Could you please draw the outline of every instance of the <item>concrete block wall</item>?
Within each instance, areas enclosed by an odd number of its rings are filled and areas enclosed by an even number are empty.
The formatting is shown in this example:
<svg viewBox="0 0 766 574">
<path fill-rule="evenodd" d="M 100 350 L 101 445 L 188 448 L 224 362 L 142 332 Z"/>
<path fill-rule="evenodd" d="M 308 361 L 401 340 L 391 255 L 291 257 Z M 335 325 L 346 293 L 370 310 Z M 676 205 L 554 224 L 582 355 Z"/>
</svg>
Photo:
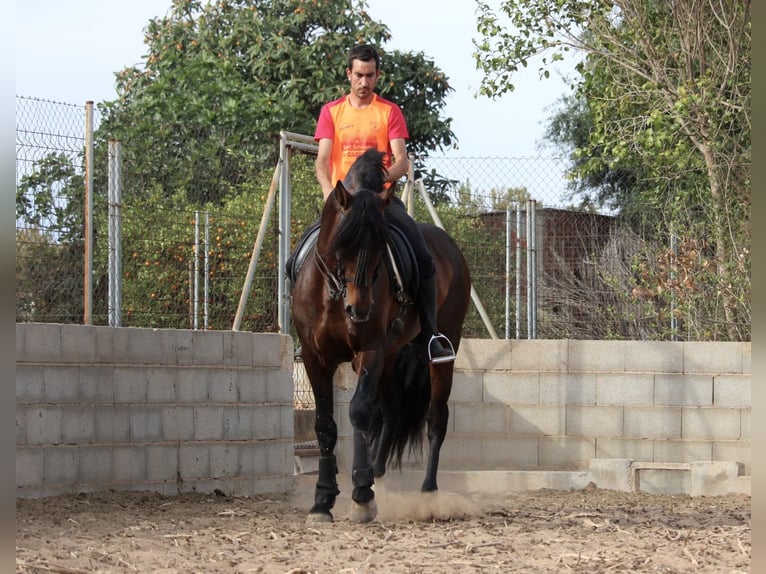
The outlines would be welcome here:
<svg viewBox="0 0 766 574">
<path fill-rule="evenodd" d="M 625 459 L 646 463 L 692 463 L 702 461 L 738 462 L 746 475 L 750 475 L 751 371 L 751 343 L 463 339 L 455 366 L 448 434 L 442 450 L 440 470 L 538 470 L 563 471 L 587 470 L 594 459 Z M 339 426 L 339 466 L 350 469 L 351 431 L 347 411 L 356 376 L 346 364 L 337 377 L 336 414 Z M 407 465 L 423 468 L 422 459 L 411 458 Z"/>
<path fill-rule="evenodd" d="M 171 494 L 187 491 L 211 492 L 217 488 L 228 494 L 251 495 L 256 493 L 289 491 L 294 484 L 292 342 L 290 336 L 224 331 L 166 330 L 47 324 L 16 324 L 16 496 L 38 496 L 109 489 L 151 490 Z"/>
</svg>

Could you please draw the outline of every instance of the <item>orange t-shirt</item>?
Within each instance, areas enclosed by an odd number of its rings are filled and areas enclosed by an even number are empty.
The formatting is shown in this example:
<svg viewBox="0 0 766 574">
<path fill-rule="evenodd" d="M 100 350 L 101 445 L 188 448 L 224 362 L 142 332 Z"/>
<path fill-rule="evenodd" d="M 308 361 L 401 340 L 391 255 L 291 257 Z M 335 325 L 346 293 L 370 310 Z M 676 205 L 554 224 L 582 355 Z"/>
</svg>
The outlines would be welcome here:
<svg viewBox="0 0 766 574">
<path fill-rule="evenodd" d="M 375 147 L 380 151 L 386 153 L 384 164 L 387 169 L 392 164 L 390 140 L 409 137 L 405 119 L 400 107 L 394 103 L 375 94 L 371 104 L 361 109 L 350 106 L 347 95 L 324 105 L 320 113 L 314 137 L 316 141 L 323 139 L 331 139 L 333 143 L 331 155 L 331 164 L 332 168 L 331 181 L 343 180 L 355 159 L 371 147 Z"/>
</svg>

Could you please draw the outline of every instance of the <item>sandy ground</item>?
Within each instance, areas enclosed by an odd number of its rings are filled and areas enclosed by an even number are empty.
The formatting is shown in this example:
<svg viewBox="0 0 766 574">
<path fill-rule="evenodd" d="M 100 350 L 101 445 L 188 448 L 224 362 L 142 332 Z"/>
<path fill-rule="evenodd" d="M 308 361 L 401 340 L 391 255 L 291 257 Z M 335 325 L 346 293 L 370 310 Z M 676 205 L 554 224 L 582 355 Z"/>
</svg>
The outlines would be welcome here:
<svg viewBox="0 0 766 574">
<path fill-rule="evenodd" d="M 394 573 L 547 572 L 683 572 L 729 574 L 750 572 L 751 555 L 750 496 L 700 497 L 636 494 L 590 488 L 577 491 L 542 490 L 493 496 L 442 491 L 434 495 L 388 490 L 384 483 L 376 486 L 379 514 L 375 521 L 361 525 L 349 521 L 349 490 L 341 492 L 332 524 L 306 525 L 306 513 L 314 493 L 307 487 L 294 495 L 234 498 L 223 495 L 187 494 L 169 497 L 153 493 L 114 492 L 16 500 L 16 573 L 278 573 L 282 574 L 390 572 Z"/>
</svg>

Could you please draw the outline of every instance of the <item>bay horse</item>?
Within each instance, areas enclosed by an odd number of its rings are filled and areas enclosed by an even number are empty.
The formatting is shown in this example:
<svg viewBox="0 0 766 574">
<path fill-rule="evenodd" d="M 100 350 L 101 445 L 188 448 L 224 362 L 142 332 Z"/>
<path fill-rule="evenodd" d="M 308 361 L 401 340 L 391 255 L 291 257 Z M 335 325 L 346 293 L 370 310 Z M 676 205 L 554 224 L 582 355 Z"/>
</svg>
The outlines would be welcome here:
<svg viewBox="0 0 766 574">
<path fill-rule="evenodd" d="M 336 456 L 337 428 L 333 412 L 333 376 L 341 363 L 350 362 L 358 378 L 348 411 L 353 428 L 352 491 L 352 521 L 369 522 L 377 516 L 373 487 L 374 478 L 384 476 L 387 465 L 400 465 L 405 449 L 420 447 L 426 423 L 429 451 L 422 492 L 436 491 L 440 450 L 446 434 L 449 414 L 448 404 L 453 378 L 453 363 L 428 364 L 427 343 L 420 335 L 419 313 L 412 299 L 395 287 L 404 282 L 388 254 L 394 249 L 394 230 L 387 224 L 384 211 L 394 197 L 394 185 L 384 190 L 383 154 L 372 148 L 357 158 L 344 181 L 339 181 L 323 206 L 315 248 L 309 253 L 295 277 L 292 293 L 292 320 L 302 347 L 302 357 L 317 406 L 315 428 L 320 454 L 314 500 L 307 522 L 329 522 L 334 519 L 331 512 L 338 494 Z M 419 223 L 436 268 L 438 299 L 438 329 L 450 339 L 457 353 L 470 296 L 470 273 L 460 249 L 445 231 L 433 225 Z"/>
</svg>

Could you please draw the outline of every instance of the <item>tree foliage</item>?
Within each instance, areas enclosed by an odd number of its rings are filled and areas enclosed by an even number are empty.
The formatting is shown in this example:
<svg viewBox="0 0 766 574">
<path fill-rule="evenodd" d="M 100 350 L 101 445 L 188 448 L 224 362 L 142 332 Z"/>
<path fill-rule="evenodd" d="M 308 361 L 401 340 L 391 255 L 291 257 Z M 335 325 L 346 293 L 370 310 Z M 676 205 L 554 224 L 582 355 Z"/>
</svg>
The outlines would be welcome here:
<svg viewBox="0 0 766 574">
<path fill-rule="evenodd" d="M 499 14 L 481 1 L 478 28 L 481 38 L 475 42 L 477 64 L 486 74 L 479 92 L 493 98 L 513 89 L 512 74 L 539 58 L 541 75 L 548 75 L 550 66 L 573 49 L 584 55 L 574 97 L 565 104 L 564 118 L 560 113 L 551 129 L 560 135 L 571 136 L 574 162 L 573 177 L 581 182 L 578 190 L 586 199 L 619 209 L 644 226 L 653 226 L 656 240 L 671 249 L 671 235 L 685 244 L 698 237 L 696 254 L 716 281 L 705 282 L 716 286 L 701 293 L 699 281 L 693 286 L 675 285 L 675 296 L 688 301 L 688 289 L 697 289 L 697 303 L 707 305 L 723 326 L 709 336 L 736 339 L 749 336 L 750 314 L 750 47 L 751 29 L 750 2 L 623 0 L 605 1 L 552 0 L 502 1 Z M 652 293 L 661 288 L 662 278 L 656 275 Z"/>
<path fill-rule="evenodd" d="M 332 0 L 221 0 L 209 3 L 198 0 L 174 0 L 167 16 L 150 20 L 144 36 L 148 50 L 143 66 L 127 68 L 117 74 L 118 100 L 104 104 L 106 136 L 123 140 L 135 170 L 142 171 L 144 179 L 159 182 L 169 194 L 182 189 L 192 203 L 219 202 L 232 190 L 219 185 L 222 180 L 237 184 L 253 176 L 240 170 L 241 153 L 257 158 L 256 169 L 274 165 L 280 130 L 311 135 L 322 104 L 347 92 L 346 55 L 352 45 L 365 41 L 380 47 L 384 74 L 379 83 L 380 93 L 402 104 L 411 131 L 410 151 L 417 154 L 449 146 L 455 141 L 450 118 L 442 117 L 446 96 L 452 90 L 444 73 L 423 53 L 386 52 L 385 43 L 391 38 L 387 26 L 370 18 L 364 1 Z"/>
</svg>

